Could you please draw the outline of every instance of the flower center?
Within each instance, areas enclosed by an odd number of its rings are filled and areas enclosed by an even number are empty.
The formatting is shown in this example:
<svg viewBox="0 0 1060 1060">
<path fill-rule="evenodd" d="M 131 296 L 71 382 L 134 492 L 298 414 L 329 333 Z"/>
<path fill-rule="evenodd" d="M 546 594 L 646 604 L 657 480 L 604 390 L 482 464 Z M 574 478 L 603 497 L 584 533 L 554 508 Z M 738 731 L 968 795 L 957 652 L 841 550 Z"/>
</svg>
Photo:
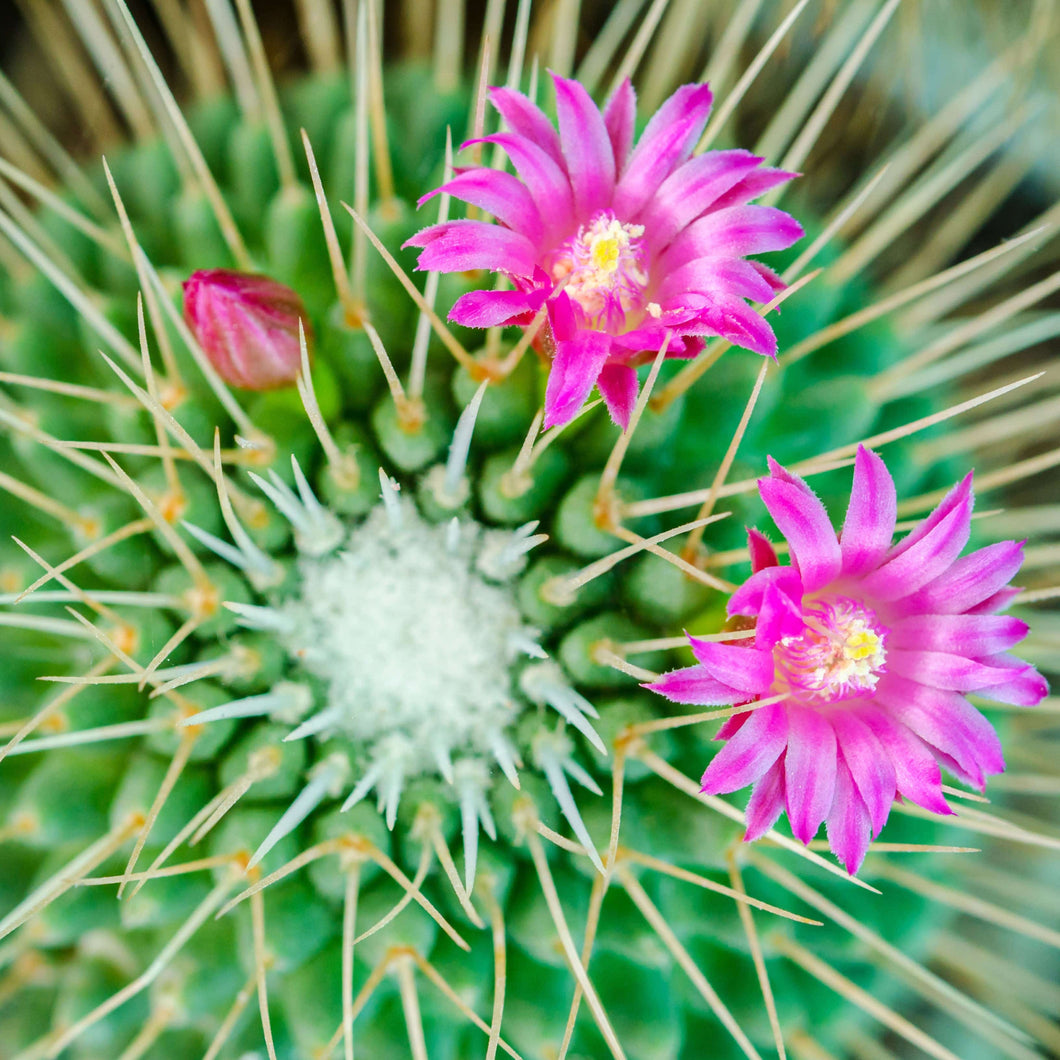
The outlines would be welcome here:
<svg viewBox="0 0 1060 1060">
<path fill-rule="evenodd" d="M 880 676 L 884 672 L 886 656 L 885 643 L 887 631 L 879 622 L 875 613 L 856 601 L 845 597 L 818 600 L 804 611 L 805 627 L 801 633 L 783 639 L 773 648 L 776 667 L 776 691 L 790 691 L 802 699 L 815 703 L 831 703 L 842 699 L 873 694 Z"/>
<path fill-rule="evenodd" d="M 592 325 L 607 330 L 618 330 L 623 326 L 627 312 L 641 307 L 647 277 L 641 263 L 643 226 L 621 223 L 611 211 L 602 211 L 587 225 L 582 226 L 574 237 L 559 248 L 551 265 L 552 277 L 558 281 L 566 280 L 565 291 L 581 308 Z"/>
</svg>

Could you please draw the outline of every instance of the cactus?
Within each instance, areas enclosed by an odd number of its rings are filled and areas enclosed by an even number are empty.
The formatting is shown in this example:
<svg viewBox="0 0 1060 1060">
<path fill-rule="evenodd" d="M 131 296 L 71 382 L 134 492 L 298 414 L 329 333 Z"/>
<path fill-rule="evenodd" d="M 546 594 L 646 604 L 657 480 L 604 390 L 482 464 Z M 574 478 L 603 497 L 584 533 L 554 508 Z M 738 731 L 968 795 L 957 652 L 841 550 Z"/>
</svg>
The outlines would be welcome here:
<svg viewBox="0 0 1060 1060">
<path fill-rule="evenodd" d="M 577 3 L 520 11 L 501 47 L 502 4 L 469 29 L 479 61 L 461 61 L 463 3 L 438 3 L 433 66 L 417 55 L 419 4 L 406 5 L 408 54 L 383 65 L 381 5 L 295 4 L 311 70 L 275 81 L 250 1 L 157 6 L 167 41 L 149 43 L 123 0 L 69 7 L 71 26 L 41 4 L 33 17 L 69 71 L 83 59 L 61 48 L 73 27 L 114 90 L 115 112 L 90 75 L 78 82 L 94 154 L 120 119 L 136 136 L 80 166 L 1 81 L 14 130 L 0 213 L 4 510 L 0 741 L 0 1057 L 498 1057 L 875 1057 L 914 1046 L 938 1057 L 1032 1056 L 1055 1051 L 1055 835 L 1044 800 L 1057 785 L 1042 718 L 988 705 L 1012 768 L 985 809 L 951 788 L 959 814 L 945 819 L 900 802 L 857 878 L 781 822 L 759 842 L 744 845 L 743 802 L 699 792 L 720 721 L 740 708 L 680 711 L 641 686 L 691 661 L 682 632 L 715 633 L 750 560 L 743 525 L 767 525 L 755 482 L 772 454 L 808 477 L 833 512 L 841 510 L 859 443 L 883 447 L 907 517 L 920 517 L 974 462 L 987 516 L 973 524 L 976 543 L 1031 535 L 1021 613 L 1033 626 L 1023 654 L 1049 668 L 1053 510 L 1039 496 L 1056 464 L 1054 402 L 1033 366 L 1056 329 L 1039 223 L 968 248 L 1018 162 L 991 155 L 1005 138 L 1009 66 L 1032 61 L 1040 25 L 921 129 L 899 135 L 866 167 L 853 111 L 887 75 L 891 4 L 826 5 L 816 28 L 803 3 L 755 21 L 756 4 L 672 3 L 658 24 L 620 4 L 588 48 L 579 43 Z M 542 430 L 548 364 L 518 327 L 480 332 L 443 321 L 460 295 L 494 285 L 483 273 L 416 276 L 406 239 L 458 209 L 443 196 L 416 214 L 412 205 L 462 163 L 452 139 L 482 132 L 484 88 L 494 78 L 539 94 L 538 59 L 580 79 L 599 100 L 631 73 L 648 108 L 699 71 L 701 42 L 689 26 L 709 31 L 715 146 L 752 142 L 757 113 L 771 113 L 756 152 L 803 177 L 783 200 L 809 234 L 771 260 L 788 286 L 767 309 L 781 351 L 775 364 L 716 337 L 694 361 L 651 359 L 625 431 L 592 401 L 569 421 Z M 188 286 L 264 273 L 261 302 L 281 319 L 265 362 L 254 362 L 253 320 L 225 345 L 189 306 Z M 178 69 L 170 89 L 153 55 Z"/>
</svg>

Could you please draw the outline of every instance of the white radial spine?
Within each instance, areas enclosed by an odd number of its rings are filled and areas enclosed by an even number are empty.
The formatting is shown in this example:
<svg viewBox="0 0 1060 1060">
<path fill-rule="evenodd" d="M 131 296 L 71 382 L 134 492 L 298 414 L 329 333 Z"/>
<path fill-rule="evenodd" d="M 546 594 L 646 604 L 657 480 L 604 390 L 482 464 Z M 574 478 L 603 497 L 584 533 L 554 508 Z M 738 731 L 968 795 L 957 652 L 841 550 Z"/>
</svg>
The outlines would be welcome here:
<svg viewBox="0 0 1060 1060">
<path fill-rule="evenodd" d="M 542 733 L 535 742 L 535 756 L 537 763 L 544 773 L 553 795 L 564 817 L 596 868 L 603 876 L 604 867 L 579 811 L 567 781 L 567 774 L 574 765 L 567 756 L 561 754 L 554 735 Z"/>
<path fill-rule="evenodd" d="M 432 749 L 438 769 L 444 780 L 451 785 L 454 783 L 454 772 L 453 763 L 449 747 L 443 742 L 439 740 Z"/>
<path fill-rule="evenodd" d="M 461 527 L 459 519 L 456 515 L 446 524 L 445 541 L 445 546 L 447 551 L 452 554 L 456 553 L 459 547 L 461 538 Z"/>
<path fill-rule="evenodd" d="M 185 727 L 219 720 L 269 715 L 277 720 L 292 721 L 306 712 L 312 704 L 311 692 L 304 686 L 285 681 L 273 688 L 270 692 L 236 699 L 182 719 L 179 726 Z"/>
<path fill-rule="evenodd" d="M 522 629 L 511 632 L 508 637 L 509 652 L 513 656 L 524 655 L 531 658 L 544 660 L 548 658 L 548 654 L 535 639 L 538 634 L 537 630 L 527 627 Z"/>
<path fill-rule="evenodd" d="M 303 739 L 309 736 L 314 735 L 340 722 L 343 715 L 342 709 L 337 707 L 328 707 L 308 718 L 284 737 L 282 742 L 288 742 Z"/>
<path fill-rule="evenodd" d="M 508 781 L 518 790 L 521 786 L 518 775 L 518 755 L 513 746 L 500 731 L 487 734 L 487 744 L 495 760 Z"/>
<path fill-rule="evenodd" d="M 265 606 L 231 602 L 225 602 L 223 606 L 230 611 L 238 616 L 238 625 L 250 629 L 286 635 L 293 633 L 296 626 L 290 618 L 278 610 Z"/>
<path fill-rule="evenodd" d="M 459 795 L 465 868 L 465 890 L 469 895 L 473 890 L 477 865 L 479 830 L 483 831 L 492 839 L 496 839 L 496 828 L 482 789 L 476 782 L 468 782 L 461 786 Z"/>
<path fill-rule="evenodd" d="M 341 812 L 346 812 L 365 798 L 374 787 L 382 775 L 383 767 L 381 763 L 373 763 L 353 788 L 341 807 Z"/>
<path fill-rule="evenodd" d="M 248 475 L 269 499 L 275 507 L 290 523 L 297 532 L 304 533 L 309 529 L 309 523 L 304 510 L 297 497 L 276 473 L 273 469 L 269 469 L 269 477 L 271 481 L 267 481 L 254 472 L 248 472 Z"/>
<path fill-rule="evenodd" d="M 201 544 L 231 565 L 242 571 L 246 571 L 250 565 L 250 561 L 240 549 L 226 542 L 207 531 L 187 521 L 182 521 L 181 526 Z"/>
<path fill-rule="evenodd" d="M 507 536 L 501 545 L 491 548 L 487 543 L 478 559 L 477 568 L 488 577 L 502 581 L 511 578 L 524 567 L 526 555 L 534 548 L 548 540 L 548 534 L 533 534 L 539 524 L 536 520 L 521 526 Z"/>
<path fill-rule="evenodd" d="M 380 467 L 379 475 L 381 490 L 381 497 L 391 531 L 397 533 L 403 528 L 403 518 L 399 498 L 400 486 L 396 481 L 386 474 L 384 470 Z"/>
<path fill-rule="evenodd" d="M 405 771 L 400 760 L 393 759 L 384 766 L 377 789 L 379 797 L 379 808 L 384 814 L 385 821 L 388 829 L 393 830 L 395 823 L 405 780 Z"/>
<path fill-rule="evenodd" d="M 606 746 L 587 718 L 598 718 L 598 713 L 591 703 L 564 682 L 562 673 L 553 662 L 530 665 L 521 675 L 520 684 L 524 692 L 533 702 L 550 706 L 570 724 L 586 737 L 601 754 L 607 755 Z"/>
<path fill-rule="evenodd" d="M 234 511 L 224 489 L 223 480 L 219 489 L 219 496 L 223 496 L 226 502 L 222 507 L 222 514 L 235 543 L 245 560 L 243 569 L 252 585 L 260 590 L 276 584 L 282 579 L 282 571 L 269 555 L 256 545 L 240 522 Z"/>
<path fill-rule="evenodd" d="M 314 809 L 327 797 L 337 795 L 349 772 L 349 762 L 344 754 L 339 753 L 328 757 L 310 771 L 309 782 L 277 822 L 257 849 L 248 864 L 248 870 L 257 865 L 278 842 L 297 828 Z"/>
<path fill-rule="evenodd" d="M 179 724 L 182 727 L 204 724 L 215 721 L 230 719 L 262 716 L 266 715 L 283 702 L 283 698 L 273 693 L 265 693 L 231 701 L 203 711 L 182 719 Z"/>
<path fill-rule="evenodd" d="M 319 503 L 296 459 L 292 454 L 292 468 L 297 490 L 297 494 L 270 468 L 268 482 L 253 472 L 248 472 L 251 478 L 292 526 L 295 532 L 296 543 L 300 551 L 309 555 L 319 556 L 331 551 L 340 543 L 344 535 L 342 523 Z"/>
<path fill-rule="evenodd" d="M 466 490 L 465 474 L 472 436 L 478 413 L 489 382 L 484 380 L 458 418 L 448 456 L 440 501 L 447 502 L 454 507 L 458 505 Z"/>
</svg>

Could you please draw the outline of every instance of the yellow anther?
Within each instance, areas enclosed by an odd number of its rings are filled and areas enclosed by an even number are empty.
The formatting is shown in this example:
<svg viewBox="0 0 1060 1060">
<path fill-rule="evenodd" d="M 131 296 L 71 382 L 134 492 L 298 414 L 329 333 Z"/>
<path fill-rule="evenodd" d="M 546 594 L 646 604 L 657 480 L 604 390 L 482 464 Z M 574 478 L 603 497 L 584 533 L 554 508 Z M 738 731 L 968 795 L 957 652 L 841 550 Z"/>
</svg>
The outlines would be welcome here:
<svg viewBox="0 0 1060 1060">
<path fill-rule="evenodd" d="M 594 266 L 601 272 L 611 274 L 617 269 L 620 255 L 620 246 L 618 237 L 610 236 L 593 239 L 591 246 L 590 253 Z"/>
<path fill-rule="evenodd" d="M 880 651 L 881 645 L 881 639 L 875 632 L 868 630 L 854 632 L 847 638 L 845 646 L 845 653 L 850 659 L 861 660 L 872 657 Z"/>
</svg>

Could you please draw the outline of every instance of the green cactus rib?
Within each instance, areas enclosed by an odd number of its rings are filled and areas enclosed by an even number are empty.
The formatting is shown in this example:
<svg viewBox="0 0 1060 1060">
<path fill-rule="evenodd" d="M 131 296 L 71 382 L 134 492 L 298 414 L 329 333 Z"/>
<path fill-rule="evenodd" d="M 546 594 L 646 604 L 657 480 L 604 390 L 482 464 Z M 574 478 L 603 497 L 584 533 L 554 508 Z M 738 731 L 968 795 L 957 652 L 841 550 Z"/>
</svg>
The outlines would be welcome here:
<svg viewBox="0 0 1060 1060">
<path fill-rule="evenodd" d="M 825 851 L 803 850 L 784 828 L 746 849 L 738 809 L 696 792 L 718 722 L 670 716 L 637 680 L 683 662 L 678 633 L 721 628 L 728 580 L 745 564 L 743 526 L 764 520 L 753 486 L 768 453 L 805 463 L 823 499 L 836 511 L 854 444 L 935 419 L 887 453 L 902 496 L 928 498 L 965 468 L 970 444 L 941 412 L 1029 377 L 965 377 L 1022 346 L 984 353 L 1014 318 L 1024 327 L 1032 304 L 939 320 L 924 308 L 932 296 L 994 279 L 1033 248 L 1024 237 L 901 290 L 848 264 L 872 244 L 838 237 L 811 178 L 797 194 L 816 258 L 779 262 L 811 277 L 774 318 L 782 351 L 733 454 L 730 450 L 762 362 L 744 350 L 725 351 L 697 383 L 665 363 L 609 491 L 619 433 L 599 406 L 531 446 L 545 373 L 532 351 L 481 391 L 480 382 L 520 338 L 451 331 L 475 359 L 459 365 L 429 326 L 385 259 L 358 239 L 340 200 L 363 182 L 365 130 L 381 114 L 389 131 L 390 173 L 356 209 L 401 270 L 415 261 L 398 247 L 426 221 L 408 206 L 441 174 L 447 135 L 474 120 L 469 89 L 436 90 L 431 73 L 411 65 L 386 70 L 384 114 L 357 109 L 347 75 L 309 74 L 282 90 L 274 117 L 259 69 L 264 119 L 223 96 L 186 109 L 201 160 L 166 136 L 132 143 L 31 212 L 0 204 L 0 229 L 14 250 L 0 275 L 1 486 L 18 500 L 0 511 L 7 546 L 0 559 L 5 644 L 0 689 L 0 1058 L 270 1057 L 526 1057 L 730 1057 L 868 1055 L 880 1025 L 935 1056 L 1031 1056 L 1048 1038 L 1049 877 L 1058 843 L 1035 796 L 1051 779 L 1033 728 L 1001 716 L 1015 761 L 1038 785 L 1006 811 L 973 807 L 957 824 L 896 812 L 861 881 L 850 881 Z M 234 395 L 204 372 L 180 320 L 180 281 L 195 269 L 248 265 L 294 287 L 306 302 L 317 340 L 300 389 Z M 1019 1000 L 963 967 L 998 947 L 974 925 L 994 921 L 1037 948 L 1022 963 Z M 309 164 L 290 148 L 304 128 L 351 275 L 336 281 Z M 372 769 L 395 742 L 416 740 L 415 764 L 390 792 Z M 438 314 L 484 277 L 437 277 Z M 716 493 L 699 553 L 680 549 L 702 503 Z M 924 198 L 939 175 L 929 168 L 890 192 Z M 1034 400 L 1009 386 L 1004 411 L 1039 417 Z M 256 55 L 249 4 L 239 3 L 242 47 Z M 133 24 L 122 3 L 107 3 L 125 40 Z M 840 23 L 831 39 L 854 55 L 857 35 Z M 684 568 L 643 546 L 655 537 Z M 364 52 L 379 29 L 361 15 Z M 452 440 L 471 429 L 466 464 Z M 964 1051 L 970 1037 L 996 1053 Z"/>
</svg>

